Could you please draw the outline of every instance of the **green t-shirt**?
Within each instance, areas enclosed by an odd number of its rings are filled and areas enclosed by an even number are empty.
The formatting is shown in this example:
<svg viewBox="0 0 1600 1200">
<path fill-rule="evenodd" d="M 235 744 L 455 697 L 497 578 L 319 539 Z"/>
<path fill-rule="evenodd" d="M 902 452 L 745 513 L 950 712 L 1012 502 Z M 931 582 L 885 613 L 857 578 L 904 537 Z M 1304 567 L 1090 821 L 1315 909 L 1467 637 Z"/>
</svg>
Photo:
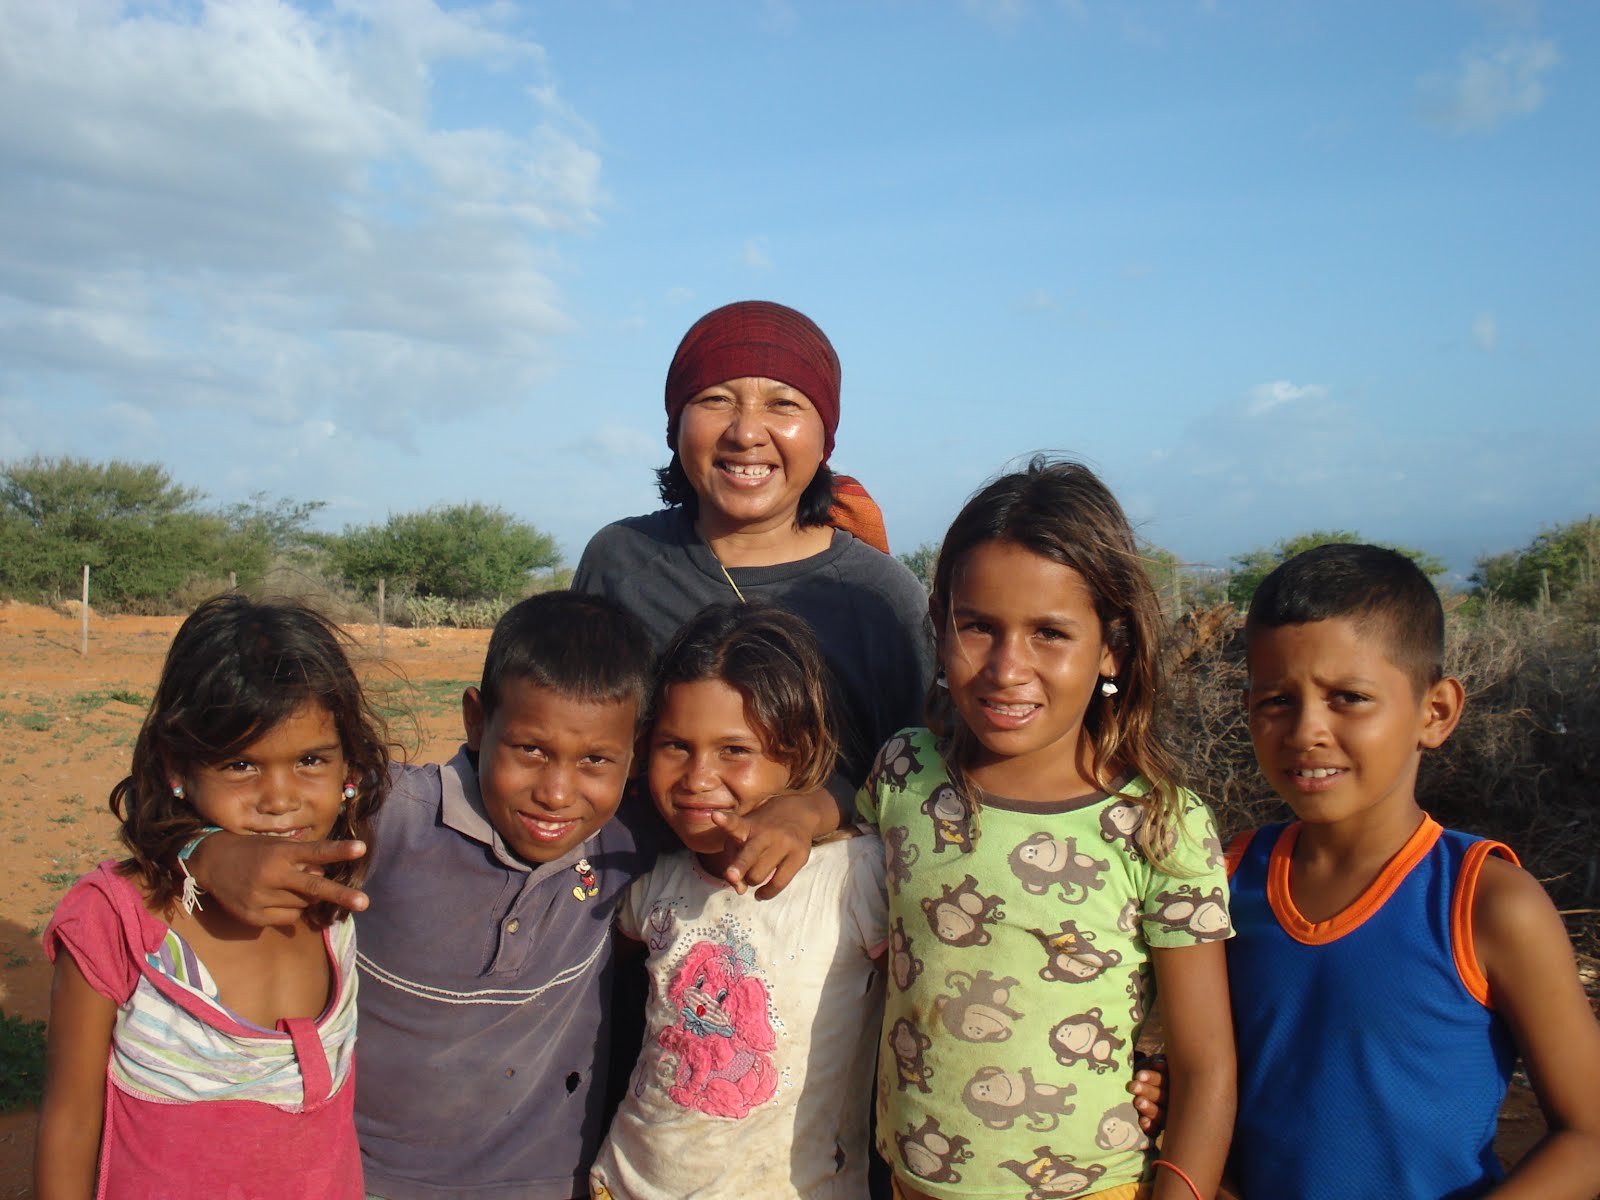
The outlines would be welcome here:
<svg viewBox="0 0 1600 1200">
<path fill-rule="evenodd" d="M 975 815 L 956 791 L 926 729 L 900 732 L 883 747 L 856 804 L 863 820 L 877 825 L 885 845 L 890 908 L 889 975 L 877 1090 L 879 1150 L 909 1184 L 938 1198 L 1086 1195 L 1140 1179 L 1151 1152 L 1127 1093 L 1136 1039 L 1154 993 L 1149 947 L 1180 947 L 1230 937 L 1223 853 L 1208 806 L 1185 791 L 1175 847 L 1157 866 L 1135 846 L 1148 782 L 1136 777 L 1116 795 L 1101 793 L 1052 804 L 1022 803 L 985 795 Z"/>
</svg>

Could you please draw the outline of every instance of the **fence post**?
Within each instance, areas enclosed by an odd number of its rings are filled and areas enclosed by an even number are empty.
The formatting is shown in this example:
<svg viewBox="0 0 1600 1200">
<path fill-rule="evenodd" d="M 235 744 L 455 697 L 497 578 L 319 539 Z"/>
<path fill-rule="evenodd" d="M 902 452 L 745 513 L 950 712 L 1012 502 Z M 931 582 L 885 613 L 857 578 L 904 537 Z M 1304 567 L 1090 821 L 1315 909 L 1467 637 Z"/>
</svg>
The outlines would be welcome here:
<svg viewBox="0 0 1600 1200">
<path fill-rule="evenodd" d="M 80 655 L 86 657 L 88 653 L 89 605 L 89 592 L 90 568 L 89 564 L 84 564 L 82 576 L 81 611 L 81 632 Z"/>
<path fill-rule="evenodd" d="M 378 620 L 378 642 L 380 654 L 386 654 L 385 617 L 385 588 L 386 582 L 384 578 L 380 578 L 378 582 L 377 600 Z"/>
</svg>

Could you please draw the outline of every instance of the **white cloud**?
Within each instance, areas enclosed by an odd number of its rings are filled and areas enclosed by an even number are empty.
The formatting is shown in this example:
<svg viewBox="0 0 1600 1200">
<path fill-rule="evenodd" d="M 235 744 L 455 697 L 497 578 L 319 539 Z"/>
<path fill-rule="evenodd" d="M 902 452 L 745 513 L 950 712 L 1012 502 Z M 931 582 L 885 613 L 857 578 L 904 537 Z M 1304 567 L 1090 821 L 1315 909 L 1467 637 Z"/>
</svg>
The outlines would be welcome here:
<svg viewBox="0 0 1600 1200">
<path fill-rule="evenodd" d="M 1484 312 L 1477 315 L 1473 320 L 1471 328 L 1472 338 L 1481 350 L 1492 353 L 1496 349 L 1498 342 L 1498 330 L 1496 316 L 1491 312 Z"/>
<path fill-rule="evenodd" d="M 1250 416 L 1260 416 L 1282 407 L 1304 401 L 1326 399 L 1327 389 L 1320 385 L 1297 385 L 1287 380 L 1277 380 L 1254 386 L 1247 394 L 1245 412 Z"/>
<path fill-rule="evenodd" d="M 772 266 L 766 247 L 767 238 L 763 237 L 757 237 L 746 240 L 741 249 L 740 260 L 744 265 L 753 269 L 768 269 Z"/>
<path fill-rule="evenodd" d="M 1553 39 L 1511 39 L 1493 50 L 1463 53 L 1456 70 L 1428 75 L 1418 83 L 1423 120 L 1454 134 L 1489 133 L 1515 118 L 1528 116 L 1540 108 L 1547 96 L 1544 78 L 1562 59 Z"/>
<path fill-rule="evenodd" d="M 1035 312 L 1052 310 L 1059 307 L 1058 302 L 1051 293 L 1039 287 L 1021 298 L 1017 305 L 1021 310 Z"/>
<path fill-rule="evenodd" d="M 511 28 L 516 10 L 500 5 L 443 8 L 433 0 L 343 0 L 302 10 L 284 0 L 220 0 L 138 7 L 102 0 L 0 0 L 0 110 L 29 116 L 0 124 L 0 227 L 29 232 L 8 240 L 0 272 L 0 389 L 68 395 L 150 411 L 225 408 L 266 426 L 366 433 L 404 443 L 421 416 L 469 413 L 520 399 L 547 373 L 551 341 L 571 327 L 547 264 L 561 239 L 595 226 L 606 203 L 592 131 L 563 102 L 545 74 L 543 49 Z M 452 68 L 520 80 L 525 110 L 504 113 L 504 128 L 432 126 L 433 86 Z"/>
</svg>

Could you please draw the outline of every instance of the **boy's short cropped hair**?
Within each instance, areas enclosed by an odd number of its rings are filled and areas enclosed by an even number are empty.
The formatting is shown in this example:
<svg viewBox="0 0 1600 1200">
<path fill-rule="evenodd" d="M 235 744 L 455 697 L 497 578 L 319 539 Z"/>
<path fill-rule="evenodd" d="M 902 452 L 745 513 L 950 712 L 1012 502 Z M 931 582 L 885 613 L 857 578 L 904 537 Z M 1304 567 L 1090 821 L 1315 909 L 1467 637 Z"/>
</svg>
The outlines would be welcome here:
<svg viewBox="0 0 1600 1200">
<path fill-rule="evenodd" d="M 1335 543 L 1309 549 L 1276 567 L 1254 592 L 1245 622 L 1247 645 L 1255 630 L 1344 618 L 1374 629 L 1387 639 L 1389 660 L 1409 675 L 1418 695 L 1443 678 L 1444 622 L 1442 605 L 1433 584 L 1412 559 L 1396 551 L 1372 545 Z"/>
<path fill-rule="evenodd" d="M 497 710 L 505 685 L 519 677 L 568 699 L 596 704 L 630 699 L 642 709 L 652 680 L 654 653 L 647 630 L 636 617 L 609 598 L 567 591 L 550 591 L 524 599 L 505 612 L 494 628 L 485 658 L 479 694 L 486 719 Z"/>
</svg>

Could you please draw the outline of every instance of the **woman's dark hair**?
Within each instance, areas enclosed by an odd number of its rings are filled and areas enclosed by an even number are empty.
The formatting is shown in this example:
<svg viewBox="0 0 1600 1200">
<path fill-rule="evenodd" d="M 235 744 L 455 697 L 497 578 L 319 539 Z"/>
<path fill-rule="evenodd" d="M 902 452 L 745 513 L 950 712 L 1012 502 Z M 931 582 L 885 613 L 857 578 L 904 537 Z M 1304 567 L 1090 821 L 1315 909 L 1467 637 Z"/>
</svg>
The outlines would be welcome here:
<svg viewBox="0 0 1600 1200">
<path fill-rule="evenodd" d="M 747 721 L 760 736 L 766 756 L 790 768 L 789 788 L 800 793 L 820 787 L 832 772 L 838 748 L 828 725 L 829 699 L 828 675 L 814 635 L 802 618 L 765 604 L 728 604 L 707 606 L 682 626 L 662 655 L 650 708 L 652 721 L 669 686 L 718 679 L 742 694 Z"/>
<path fill-rule="evenodd" d="M 1132 769 L 1147 778 L 1151 790 L 1139 801 L 1148 813 L 1136 840 L 1154 860 L 1166 858 L 1181 807 L 1175 762 L 1157 732 L 1156 711 L 1160 693 L 1162 614 L 1131 527 L 1118 501 L 1093 472 L 1081 464 L 1037 455 L 1023 469 L 998 477 L 973 496 L 954 520 L 941 547 L 931 587 L 930 609 L 941 648 L 951 636 L 951 605 L 959 574 L 972 550 L 988 542 L 1008 542 L 1078 572 L 1093 598 L 1104 641 L 1118 661 L 1114 698 L 1095 690 L 1084 718 L 1083 774 L 1103 790 L 1114 793 L 1118 776 Z M 979 794 L 965 774 L 978 752 L 978 741 L 961 719 L 946 690 L 930 688 L 926 714 L 957 784 L 972 800 Z"/>
<path fill-rule="evenodd" d="M 345 651 L 350 640 L 320 614 L 296 602 L 254 602 L 234 593 L 204 601 L 183 623 L 169 648 L 154 698 L 137 737 L 130 774 L 111 789 L 110 808 L 121 824 L 119 835 L 133 857 L 122 869 L 143 878 L 155 906 L 169 904 L 181 891 L 183 880 L 176 853 L 207 825 L 188 800 L 174 796 L 170 783 L 196 767 L 227 762 L 306 704 L 322 706 L 332 716 L 356 798 L 341 808 L 330 838 L 370 840 L 371 822 L 389 788 L 389 748 L 385 725 L 369 705 Z M 356 886 L 364 872 L 365 859 L 326 865 L 326 876 L 341 884 Z M 320 927 L 346 914 L 339 907 L 324 902 L 307 910 L 307 921 Z"/>
<path fill-rule="evenodd" d="M 797 507 L 796 524 L 802 528 L 830 525 L 830 514 L 834 504 L 833 474 L 827 463 L 821 463 L 814 476 L 802 493 Z M 681 507 L 692 521 L 698 514 L 698 495 L 694 490 L 681 463 L 679 454 L 675 450 L 668 464 L 656 469 L 658 492 L 661 501 L 669 507 Z"/>
</svg>

